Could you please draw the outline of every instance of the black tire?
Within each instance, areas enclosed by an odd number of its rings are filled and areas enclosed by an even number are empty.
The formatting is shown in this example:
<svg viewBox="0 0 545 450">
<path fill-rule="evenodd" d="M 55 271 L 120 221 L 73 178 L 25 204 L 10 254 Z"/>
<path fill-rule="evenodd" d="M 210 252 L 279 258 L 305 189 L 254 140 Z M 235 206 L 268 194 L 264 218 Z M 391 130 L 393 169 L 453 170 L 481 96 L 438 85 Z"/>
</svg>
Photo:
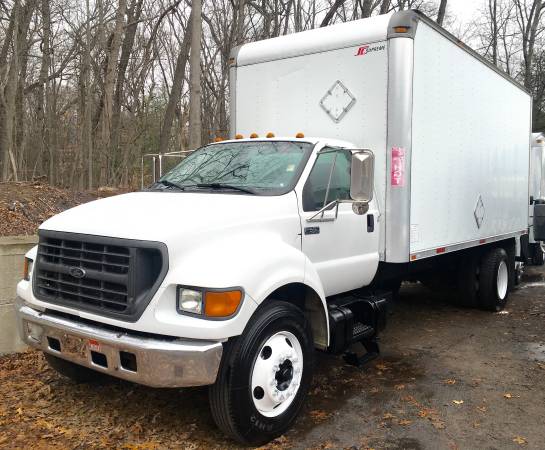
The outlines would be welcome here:
<svg viewBox="0 0 545 450">
<path fill-rule="evenodd" d="M 242 335 L 230 340 L 225 346 L 221 364 L 216 383 L 210 387 L 209 398 L 212 415 L 215 422 L 222 431 L 244 445 L 262 445 L 281 435 L 288 430 L 295 420 L 305 400 L 312 378 L 314 359 L 314 346 L 310 325 L 300 309 L 289 303 L 281 301 L 272 301 L 261 306 L 250 321 Z M 295 336 L 300 344 L 303 357 L 303 366 L 299 387 L 287 409 L 276 417 L 267 417 L 260 412 L 254 403 L 251 382 L 254 365 L 259 357 L 265 358 L 260 353 L 267 341 L 278 332 L 288 332 Z"/>
<path fill-rule="evenodd" d="M 471 308 L 475 308 L 479 306 L 478 297 L 480 282 L 479 278 L 480 272 L 480 263 L 478 254 L 475 254 L 460 261 L 457 273 L 457 290 L 453 299 L 453 303 L 459 306 Z"/>
<path fill-rule="evenodd" d="M 479 301 L 479 306 L 483 309 L 491 311 L 500 311 L 505 307 L 511 283 L 508 281 L 505 293 L 502 298 L 499 292 L 500 290 L 498 282 L 500 264 L 505 264 L 507 268 L 508 280 L 512 279 L 512 274 L 508 273 L 514 269 L 509 266 L 509 259 L 506 251 L 502 248 L 492 248 L 481 258 L 480 266 Z"/>
<path fill-rule="evenodd" d="M 71 362 L 44 352 L 44 357 L 48 363 L 55 371 L 77 383 L 101 383 L 111 378 L 105 374 Z"/>
</svg>

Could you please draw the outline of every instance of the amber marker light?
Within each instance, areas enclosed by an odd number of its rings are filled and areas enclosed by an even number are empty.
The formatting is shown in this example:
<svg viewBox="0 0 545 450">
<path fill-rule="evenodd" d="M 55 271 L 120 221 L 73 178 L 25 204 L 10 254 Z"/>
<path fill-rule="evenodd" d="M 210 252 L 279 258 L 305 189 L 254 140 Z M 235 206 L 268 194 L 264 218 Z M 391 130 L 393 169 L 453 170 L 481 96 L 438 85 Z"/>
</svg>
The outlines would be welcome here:
<svg viewBox="0 0 545 450">
<path fill-rule="evenodd" d="M 241 134 L 236 134 L 235 137 L 235 139 L 240 140 L 238 139 L 242 139 L 245 137 Z"/>
<path fill-rule="evenodd" d="M 397 26 L 393 28 L 396 33 L 407 33 L 409 29 L 409 27 L 403 26 Z"/>
<path fill-rule="evenodd" d="M 225 139 L 221 137 L 220 137 L 216 137 L 214 140 L 214 142 L 221 142 Z"/>
<path fill-rule="evenodd" d="M 274 138 L 275 136 L 275 134 L 271 132 L 267 133 L 266 137 L 269 138 Z"/>
<path fill-rule="evenodd" d="M 239 290 L 234 290 L 230 291 L 206 291 L 205 296 L 205 317 L 212 317 L 223 318 L 231 316 L 236 312 L 242 299 L 242 292 Z"/>
<path fill-rule="evenodd" d="M 250 136 L 251 139 L 254 139 L 259 137 L 257 133 L 252 133 Z"/>
<path fill-rule="evenodd" d="M 32 271 L 33 260 L 30 259 L 26 257 L 24 258 L 23 273 L 23 279 L 27 281 L 31 280 L 30 279 L 30 274 Z"/>
<path fill-rule="evenodd" d="M 305 137 L 304 133 L 300 132 L 298 133 L 297 133 L 295 137 L 298 138 L 303 138 Z"/>
</svg>

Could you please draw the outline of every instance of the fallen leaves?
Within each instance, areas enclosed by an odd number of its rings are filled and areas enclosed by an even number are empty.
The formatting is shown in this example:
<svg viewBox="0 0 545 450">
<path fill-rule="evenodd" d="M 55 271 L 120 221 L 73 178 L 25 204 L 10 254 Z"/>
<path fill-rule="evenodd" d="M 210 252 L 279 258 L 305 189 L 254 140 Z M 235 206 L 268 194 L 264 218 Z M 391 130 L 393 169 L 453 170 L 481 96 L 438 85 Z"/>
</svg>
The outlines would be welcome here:
<svg viewBox="0 0 545 450">
<path fill-rule="evenodd" d="M 502 396 L 507 399 L 511 399 L 513 397 L 511 393 L 506 393 Z"/>
<path fill-rule="evenodd" d="M 402 426 L 407 426 L 412 424 L 412 421 L 407 419 L 402 419 L 398 421 L 398 424 Z"/>
<path fill-rule="evenodd" d="M 96 193 L 74 192 L 40 183 L 12 182 L 0 183 L 0 236 L 23 235 L 30 235 L 35 234 L 38 227 L 41 223 L 50 217 L 76 205 L 97 199 Z"/>
<path fill-rule="evenodd" d="M 519 436 L 515 436 L 512 441 L 520 445 L 526 445 L 527 443 L 527 442 L 526 438 Z"/>
<path fill-rule="evenodd" d="M 332 413 L 321 410 L 314 410 L 309 413 L 311 417 L 314 421 L 315 423 L 319 423 L 324 421 L 330 417 Z"/>
<path fill-rule="evenodd" d="M 443 381 L 443 383 L 448 385 L 452 385 L 456 384 L 457 381 L 454 379 L 447 379 Z"/>
<path fill-rule="evenodd" d="M 456 405 L 460 405 L 464 404 L 464 401 L 462 400 L 452 400 L 452 404 L 453 403 Z"/>
</svg>

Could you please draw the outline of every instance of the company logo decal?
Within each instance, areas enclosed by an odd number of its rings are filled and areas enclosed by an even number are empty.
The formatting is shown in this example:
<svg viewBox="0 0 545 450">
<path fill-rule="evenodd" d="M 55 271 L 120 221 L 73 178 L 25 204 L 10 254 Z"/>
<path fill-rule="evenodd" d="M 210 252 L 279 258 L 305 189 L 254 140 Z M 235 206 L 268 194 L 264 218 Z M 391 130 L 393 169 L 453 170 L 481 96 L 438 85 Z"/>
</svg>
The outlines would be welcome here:
<svg viewBox="0 0 545 450">
<path fill-rule="evenodd" d="M 85 270 L 79 267 L 70 267 L 68 271 L 71 276 L 79 279 L 85 277 L 86 273 Z"/>
<path fill-rule="evenodd" d="M 369 53 L 385 50 L 386 46 L 384 45 L 377 45 L 372 47 L 368 45 L 364 45 L 364 46 L 359 47 L 355 56 L 363 56 Z"/>
</svg>

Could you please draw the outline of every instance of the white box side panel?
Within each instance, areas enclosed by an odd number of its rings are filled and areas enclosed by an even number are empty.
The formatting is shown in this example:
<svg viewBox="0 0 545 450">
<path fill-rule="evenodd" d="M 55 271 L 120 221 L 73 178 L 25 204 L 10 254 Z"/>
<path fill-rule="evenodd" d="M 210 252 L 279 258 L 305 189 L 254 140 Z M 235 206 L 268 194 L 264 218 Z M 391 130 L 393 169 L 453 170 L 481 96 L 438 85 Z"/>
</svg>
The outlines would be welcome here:
<svg viewBox="0 0 545 450">
<path fill-rule="evenodd" d="M 272 131 L 277 136 L 295 136 L 297 132 L 303 132 L 306 136 L 345 140 L 363 148 L 374 150 L 376 171 L 375 185 L 380 209 L 384 211 L 384 202 L 386 159 L 385 155 L 387 119 L 387 42 L 370 43 L 365 53 L 359 50 L 365 43 L 354 47 L 276 60 L 237 68 L 236 81 L 236 132 L 246 136 L 253 132 L 263 136 Z M 356 100 L 353 105 L 337 124 L 322 108 L 319 103 L 326 93 L 337 81 L 341 81 Z M 381 228 L 385 220 L 381 220 Z"/>
<path fill-rule="evenodd" d="M 527 226 L 528 204 L 529 140 L 531 116 L 531 99 L 526 93 L 428 26 L 421 22 L 416 33 L 414 60 L 412 156 L 411 167 L 411 254 L 446 246 L 524 230 Z M 475 211 L 481 197 L 484 210 L 480 229 L 475 218 Z"/>
</svg>

